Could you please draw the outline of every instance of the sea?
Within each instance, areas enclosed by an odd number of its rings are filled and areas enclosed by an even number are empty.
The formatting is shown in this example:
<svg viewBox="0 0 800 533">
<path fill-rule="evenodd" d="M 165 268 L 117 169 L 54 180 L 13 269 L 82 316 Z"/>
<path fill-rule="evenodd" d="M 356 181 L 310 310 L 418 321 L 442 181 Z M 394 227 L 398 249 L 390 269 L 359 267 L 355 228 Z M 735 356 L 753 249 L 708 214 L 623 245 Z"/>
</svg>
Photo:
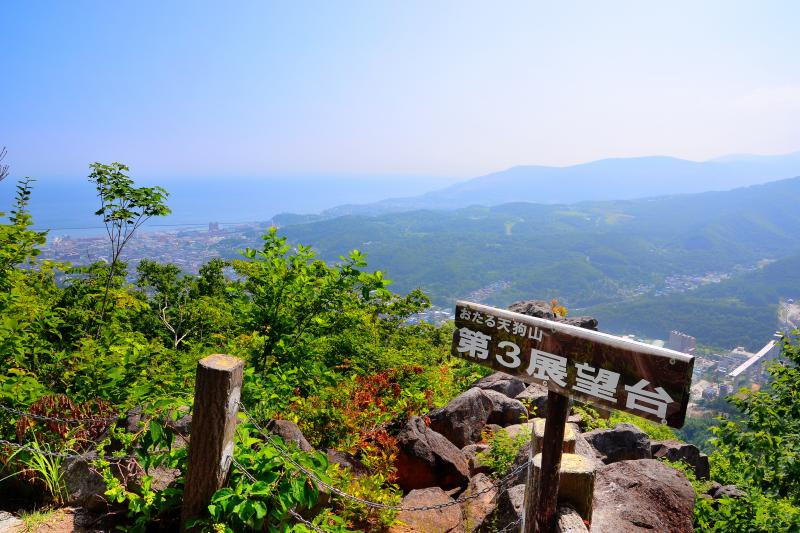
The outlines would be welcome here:
<svg viewBox="0 0 800 533">
<path fill-rule="evenodd" d="M 459 178 L 420 176 L 382 176 L 374 177 L 339 175 L 303 175 L 286 177 L 278 176 L 262 177 L 177 178 L 136 182 L 137 186 L 161 185 L 169 192 L 167 203 L 173 213 L 169 216 L 153 218 L 142 227 L 141 231 L 166 231 L 205 227 L 213 221 L 223 226 L 268 221 L 279 213 L 314 214 L 340 205 L 369 203 L 389 198 L 417 195 L 455 183 Z M 34 227 L 39 230 L 48 230 L 51 236 L 87 237 L 105 234 L 101 218 L 94 214 L 99 207 L 99 201 L 93 184 L 84 177 L 69 178 L 41 178 L 34 182 L 29 210 L 34 220 Z M 8 213 L 13 206 L 16 184 L 12 177 L 0 182 L 0 212 Z"/>
</svg>

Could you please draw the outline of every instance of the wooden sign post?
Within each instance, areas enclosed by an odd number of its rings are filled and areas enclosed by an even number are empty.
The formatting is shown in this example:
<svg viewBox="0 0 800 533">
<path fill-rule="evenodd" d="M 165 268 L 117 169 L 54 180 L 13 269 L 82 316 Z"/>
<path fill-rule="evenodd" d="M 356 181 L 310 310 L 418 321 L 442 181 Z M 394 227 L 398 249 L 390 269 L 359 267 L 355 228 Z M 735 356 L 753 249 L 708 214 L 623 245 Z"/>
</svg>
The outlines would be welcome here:
<svg viewBox="0 0 800 533">
<path fill-rule="evenodd" d="M 527 498 L 523 531 L 527 532 L 549 533 L 554 527 L 564 427 L 569 409 L 569 398 L 575 398 L 607 410 L 615 408 L 674 427 L 683 426 L 689 395 L 694 358 L 686 354 L 570 325 L 459 300 L 456 306 L 456 326 L 451 354 L 514 376 L 524 381 L 541 384 L 548 388 L 548 409 L 542 452 L 541 474 L 537 498 Z"/>
</svg>

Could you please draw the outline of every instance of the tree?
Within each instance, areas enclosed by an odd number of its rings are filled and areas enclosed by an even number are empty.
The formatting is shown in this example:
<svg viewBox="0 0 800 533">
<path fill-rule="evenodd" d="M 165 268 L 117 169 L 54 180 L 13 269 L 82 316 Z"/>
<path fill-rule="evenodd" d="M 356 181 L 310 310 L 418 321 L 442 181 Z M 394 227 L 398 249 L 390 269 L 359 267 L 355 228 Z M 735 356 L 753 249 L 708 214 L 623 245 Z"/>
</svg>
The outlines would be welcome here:
<svg viewBox="0 0 800 533">
<path fill-rule="evenodd" d="M 118 260 L 125 246 L 138 228 L 153 216 L 165 216 L 171 212 L 165 203 L 168 193 L 161 187 L 134 187 L 134 181 L 127 176 L 129 169 L 126 165 L 115 162 L 107 165 L 96 162 L 90 165 L 92 169 L 88 179 L 95 184 L 102 207 L 94 214 L 102 216 L 110 243 L 111 259 L 97 326 L 97 334 L 99 335 L 104 320 L 110 287 Z"/>
</svg>

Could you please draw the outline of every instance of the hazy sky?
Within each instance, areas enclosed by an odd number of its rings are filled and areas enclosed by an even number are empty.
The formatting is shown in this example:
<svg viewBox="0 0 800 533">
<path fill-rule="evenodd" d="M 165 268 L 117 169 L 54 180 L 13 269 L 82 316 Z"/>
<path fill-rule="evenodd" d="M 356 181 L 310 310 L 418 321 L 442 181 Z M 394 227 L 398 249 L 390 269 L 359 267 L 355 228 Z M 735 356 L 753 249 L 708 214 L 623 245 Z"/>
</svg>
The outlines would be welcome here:
<svg viewBox="0 0 800 533">
<path fill-rule="evenodd" d="M 568 164 L 606 157 L 662 154 L 701 160 L 729 153 L 780 153 L 800 150 L 800 1 L 581 2 L 333 2 L 100 2 L 7 0 L 0 11 L 0 145 L 7 145 L 14 175 L 86 175 L 88 162 L 118 160 L 128 163 L 139 175 L 196 176 L 338 173 L 473 176 L 519 164 Z"/>
</svg>

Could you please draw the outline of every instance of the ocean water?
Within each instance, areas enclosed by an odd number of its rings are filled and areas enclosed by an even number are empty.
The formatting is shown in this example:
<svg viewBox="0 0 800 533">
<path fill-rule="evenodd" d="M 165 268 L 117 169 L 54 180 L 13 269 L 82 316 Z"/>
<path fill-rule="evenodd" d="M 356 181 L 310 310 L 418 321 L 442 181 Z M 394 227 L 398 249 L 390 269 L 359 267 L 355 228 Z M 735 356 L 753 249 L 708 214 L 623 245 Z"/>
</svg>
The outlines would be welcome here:
<svg viewBox="0 0 800 533">
<path fill-rule="evenodd" d="M 316 213 L 339 205 L 367 203 L 393 197 L 416 195 L 455 183 L 456 179 L 436 177 L 408 177 L 396 176 L 371 178 L 347 176 L 302 176 L 298 177 L 177 179 L 136 183 L 144 186 L 161 185 L 170 193 L 167 203 L 172 210 L 172 215 L 152 219 L 141 229 L 153 231 L 205 226 L 210 222 L 229 224 L 267 221 L 278 213 Z M 36 229 L 49 230 L 51 235 L 89 236 L 105 234 L 102 222 L 94 213 L 100 206 L 94 187 L 86 178 L 42 178 L 34 183 L 30 209 Z M 0 211 L 8 212 L 13 204 L 15 182 L 9 178 L 0 183 Z"/>
</svg>

